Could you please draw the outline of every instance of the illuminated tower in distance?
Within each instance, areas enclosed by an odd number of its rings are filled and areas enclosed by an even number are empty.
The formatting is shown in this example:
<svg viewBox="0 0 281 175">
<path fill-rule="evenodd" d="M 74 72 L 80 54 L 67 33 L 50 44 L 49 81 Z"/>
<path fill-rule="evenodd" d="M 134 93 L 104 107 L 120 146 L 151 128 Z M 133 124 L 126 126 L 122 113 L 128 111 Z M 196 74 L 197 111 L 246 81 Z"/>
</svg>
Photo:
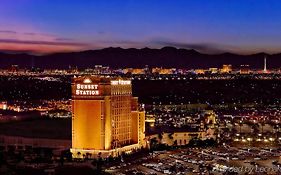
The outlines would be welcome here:
<svg viewBox="0 0 281 175">
<path fill-rule="evenodd" d="M 264 58 L 264 67 L 263 72 L 266 73 L 267 71 L 267 67 L 266 63 L 267 65 L 266 59 L 266 55 Z"/>
<path fill-rule="evenodd" d="M 117 156 L 124 152 L 130 152 L 133 150 L 140 148 L 144 145 L 145 119 L 145 112 L 139 109 L 138 98 L 132 96 L 132 87 L 131 80 L 120 78 L 114 78 L 91 76 L 74 78 L 72 82 L 72 149 L 73 157 L 81 158 L 85 155 L 91 155 L 91 157 L 95 157 L 98 155 L 105 157 L 110 155 Z"/>
</svg>

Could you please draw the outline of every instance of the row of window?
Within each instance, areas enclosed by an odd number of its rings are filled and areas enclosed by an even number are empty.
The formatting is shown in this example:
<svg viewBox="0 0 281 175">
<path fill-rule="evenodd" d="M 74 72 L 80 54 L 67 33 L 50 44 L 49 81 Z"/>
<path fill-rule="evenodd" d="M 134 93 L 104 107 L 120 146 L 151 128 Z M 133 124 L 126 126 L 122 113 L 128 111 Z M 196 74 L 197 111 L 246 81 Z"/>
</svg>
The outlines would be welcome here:
<svg viewBox="0 0 281 175">
<path fill-rule="evenodd" d="M 127 116 L 131 114 L 131 110 L 127 108 L 128 109 L 125 108 L 123 109 L 116 109 L 112 110 L 112 115 L 121 115 L 124 114 L 122 115 L 127 115 Z"/>
<path fill-rule="evenodd" d="M 118 134 L 123 134 L 130 133 L 131 132 L 131 128 L 125 127 L 121 128 L 114 128 L 112 131 L 112 133 L 113 135 Z"/>
<path fill-rule="evenodd" d="M 132 91 L 128 90 L 112 90 L 111 93 L 111 95 L 131 95 L 132 93 Z"/>
<path fill-rule="evenodd" d="M 112 86 L 111 90 L 111 94 L 113 95 L 126 94 L 132 94 L 132 87 L 130 86 L 126 86 L 122 85 L 124 86 Z"/>
</svg>

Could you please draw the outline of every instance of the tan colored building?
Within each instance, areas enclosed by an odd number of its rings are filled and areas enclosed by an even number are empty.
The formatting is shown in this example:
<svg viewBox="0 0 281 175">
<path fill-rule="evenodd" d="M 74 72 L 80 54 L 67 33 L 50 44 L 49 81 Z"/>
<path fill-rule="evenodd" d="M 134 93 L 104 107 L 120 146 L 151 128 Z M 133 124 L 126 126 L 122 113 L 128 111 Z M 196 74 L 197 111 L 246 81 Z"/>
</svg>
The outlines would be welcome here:
<svg viewBox="0 0 281 175">
<path fill-rule="evenodd" d="M 130 73 L 133 74 L 144 74 L 145 72 L 145 70 L 141 68 L 127 68 L 123 69 L 123 71 L 124 74 Z"/>
<path fill-rule="evenodd" d="M 198 74 L 205 74 L 205 70 L 203 69 L 195 69 L 195 73 Z"/>
<path fill-rule="evenodd" d="M 132 74 L 144 74 L 145 72 L 145 70 L 140 68 L 135 68 L 133 69 L 132 70 Z"/>
<path fill-rule="evenodd" d="M 165 75 L 173 74 L 176 70 L 175 68 L 163 68 L 155 67 L 157 68 L 152 68 L 152 73 L 156 74 Z"/>
<path fill-rule="evenodd" d="M 82 77 L 74 78 L 72 84 L 72 110 L 73 114 L 72 121 L 72 151 L 74 158 L 84 154 L 91 154 L 94 156 L 100 153 L 104 156 L 113 155 L 111 156 L 116 156 L 123 152 L 128 152 L 139 148 L 143 145 L 145 125 L 144 112 L 139 110 L 137 98 L 132 96 L 132 85 L 130 80 L 119 78 L 110 78 L 92 76 Z"/>
</svg>

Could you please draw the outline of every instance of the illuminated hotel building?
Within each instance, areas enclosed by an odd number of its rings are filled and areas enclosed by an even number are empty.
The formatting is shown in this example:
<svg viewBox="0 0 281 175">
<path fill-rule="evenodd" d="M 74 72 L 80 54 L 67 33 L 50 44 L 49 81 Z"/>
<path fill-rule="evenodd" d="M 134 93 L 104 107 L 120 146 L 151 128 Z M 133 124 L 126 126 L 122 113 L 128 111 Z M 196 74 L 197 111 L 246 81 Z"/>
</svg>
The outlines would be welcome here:
<svg viewBox="0 0 281 175">
<path fill-rule="evenodd" d="M 223 64 L 225 65 L 222 66 L 221 73 L 231 73 L 232 71 L 232 65 L 228 64 L 230 65 Z"/>
<path fill-rule="evenodd" d="M 240 65 L 240 74 L 249 74 L 250 72 L 250 70 L 249 65 Z"/>
<path fill-rule="evenodd" d="M 72 150 L 73 156 L 77 157 L 85 155 L 90 155 L 94 156 L 98 154 L 105 156 L 111 155 L 116 156 L 123 152 L 129 152 L 135 149 L 141 148 L 144 144 L 142 143 L 145 137 L 144 133 L 145 129 L 145 115 L 144 111 L 139 111 L 138 98 L 132 96 L 132 85 L 130 80 L 119 78 L 110 78 L 91 76 L 82 77 L 74 78 L 72 84 Z"/>
</svg>

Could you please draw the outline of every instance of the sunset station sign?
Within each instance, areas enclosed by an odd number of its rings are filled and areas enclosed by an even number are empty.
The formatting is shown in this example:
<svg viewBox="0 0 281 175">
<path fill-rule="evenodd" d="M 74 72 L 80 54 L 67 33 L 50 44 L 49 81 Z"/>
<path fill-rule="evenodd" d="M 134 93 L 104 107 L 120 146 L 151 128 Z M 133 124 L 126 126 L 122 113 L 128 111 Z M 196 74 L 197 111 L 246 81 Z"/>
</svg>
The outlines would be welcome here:
<svg viewBox="0 0 281 175">
<path fill-rule="evenodd" d="M 91 96 L 99 95 L 100 94 L 98 89 L 98 85 L 96 84 L 92 84 L 92 81 L 90 79 L 86 79 L 82 82 L 86 84 L 76 84 L 76 88 L 75 93 L 76 95 Z"/>
<path fill-rule="evenodd" d="M 98 85 L 96 84 L 78 84 L 77 83 L 76 88 L 75 94 L 78 95 L 91 95 L 89 96 L 95 95 L 99 95 Z"/>
</svg>

